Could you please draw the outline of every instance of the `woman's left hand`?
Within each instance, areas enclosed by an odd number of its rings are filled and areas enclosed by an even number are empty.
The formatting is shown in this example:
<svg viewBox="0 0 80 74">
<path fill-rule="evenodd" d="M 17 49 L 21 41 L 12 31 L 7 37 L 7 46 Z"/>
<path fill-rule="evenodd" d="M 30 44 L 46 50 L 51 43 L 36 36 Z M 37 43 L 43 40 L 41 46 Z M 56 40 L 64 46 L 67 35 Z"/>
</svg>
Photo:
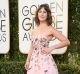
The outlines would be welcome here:
<svg viewBox="0 0 80 74">
<path fill-rule="evenodd" d="M 49 55 L 47 54 L 51 53 L 52 49 L 48 48 L 44 48 L 46 49 L 41 49 L 41 54 Z"/>
</svg>

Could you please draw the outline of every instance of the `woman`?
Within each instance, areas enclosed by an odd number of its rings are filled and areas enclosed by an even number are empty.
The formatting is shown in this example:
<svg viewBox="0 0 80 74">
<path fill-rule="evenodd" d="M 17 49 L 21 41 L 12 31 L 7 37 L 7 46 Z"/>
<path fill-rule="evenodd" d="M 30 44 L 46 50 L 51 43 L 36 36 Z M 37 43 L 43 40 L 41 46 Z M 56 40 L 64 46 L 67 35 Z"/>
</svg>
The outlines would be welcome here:
<svg viewBox="0 0 80 74">
<path fill-rule="evenodd" d="M 36 21 L 37 26 L 31 33 L 31 43 L 30 50 L 29 50 L 25 65 L 24 66 L 27 71 L 27 74 L 58 74 L 58 70 L 55 62 L 51 54 L 52 49 L 53 50 L 67 46 L 70 44 L 70 41 L 63 35 L 53 27 L 52 27 L 51 23 L 52 25 L 52 20 L 51 11 L 48 5 L 46 4 L 42 4 L 42 6 L 41 4 L 36 12 L 35 19 L 35 23 Z M 49 46 L 49 41 L 54 37 L 56 37 L 59 41 L 60 39 L 60 43 L 49 47 L 48 44 Z"/>
</svg>

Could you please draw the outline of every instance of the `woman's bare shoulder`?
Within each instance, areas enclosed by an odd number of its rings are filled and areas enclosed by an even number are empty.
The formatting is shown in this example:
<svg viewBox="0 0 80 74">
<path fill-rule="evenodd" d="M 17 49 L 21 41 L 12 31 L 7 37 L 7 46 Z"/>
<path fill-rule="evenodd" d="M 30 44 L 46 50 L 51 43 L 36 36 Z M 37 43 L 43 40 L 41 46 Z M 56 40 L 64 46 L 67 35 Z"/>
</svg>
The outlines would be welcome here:
<svg viewBox="0 0 80 74">
<path fill-rule="evenodd" d="M 57 29 L 56 28 L 52 26 L 49 26 L 49 28 L 52 32 L 53 29 L 53 31 Z"/>
<path fill-rule="evenodd" d="M 55 27 L 51 26 L 49 28 L 50 33 L 55 33 L 59 32 Z"/>
<path fill-rule="evenodd" d="M 50 31 L 55 29 L 53 26 L 49 26 L 49 29 Z"/>
</svg>

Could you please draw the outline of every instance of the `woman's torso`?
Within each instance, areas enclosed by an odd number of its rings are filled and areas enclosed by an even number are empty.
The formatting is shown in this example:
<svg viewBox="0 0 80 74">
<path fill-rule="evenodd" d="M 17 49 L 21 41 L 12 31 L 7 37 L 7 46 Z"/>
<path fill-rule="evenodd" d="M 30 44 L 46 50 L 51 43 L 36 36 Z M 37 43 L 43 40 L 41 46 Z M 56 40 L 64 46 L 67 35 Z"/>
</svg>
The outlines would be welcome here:
<svg viewBox="0 0 80 74">
<path fill-rule="evenodd" d="M 48 47 L 49 46 L 49 42 L 53 37 L 52 33 L 51 35 L 50 27 L 46 27 L 46 29 L 44 26 L 44 29 L 40 29 L 38 26 L 36 29 L 34 29 L 32 36 L 32 43 L 35 50 L 34 50 L 34 53 L 36 49 L 37 51 L 41 51 L 41 49 L 43 49 L 44 47 L 44 49 Z"/>
</svg>

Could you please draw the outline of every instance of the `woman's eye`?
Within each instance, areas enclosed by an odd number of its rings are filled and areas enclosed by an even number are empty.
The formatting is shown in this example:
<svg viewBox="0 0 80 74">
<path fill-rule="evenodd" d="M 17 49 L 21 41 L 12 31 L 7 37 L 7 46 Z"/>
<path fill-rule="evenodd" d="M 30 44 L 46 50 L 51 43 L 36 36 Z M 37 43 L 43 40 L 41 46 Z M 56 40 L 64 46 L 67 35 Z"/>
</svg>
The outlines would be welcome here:
<svg viewBox="0 0 80 74">
<path fill-rule="evenodd" d="M 46 11 L 43 12 L 46 13 Z"/>
<path fill-rule="evenodd" d="M 40 14 L 42 11 L 39 11 Z"/>
</svg>

